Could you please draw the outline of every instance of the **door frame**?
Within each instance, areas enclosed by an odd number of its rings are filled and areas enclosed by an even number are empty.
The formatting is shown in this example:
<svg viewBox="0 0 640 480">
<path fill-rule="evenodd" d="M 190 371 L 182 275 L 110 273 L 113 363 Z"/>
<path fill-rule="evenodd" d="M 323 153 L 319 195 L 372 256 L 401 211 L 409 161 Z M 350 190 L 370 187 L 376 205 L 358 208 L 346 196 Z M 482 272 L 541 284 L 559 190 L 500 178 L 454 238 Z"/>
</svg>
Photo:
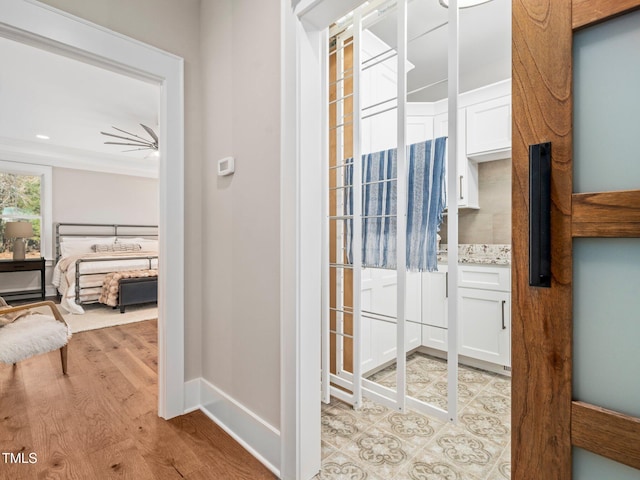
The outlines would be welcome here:
<svg viewBox="0 0 640 480">
<path fill-rule="evenodd" d="M 184 414 L 184 199 L 184 96 L 183 59 L 179 57 L 33 0 L 0 0 L 0 36 L 44 49 L 145 81 L 159 84 L 161 88 L 159 105 L 160 137 L 159 182 L 159 260 L 162 270 L 158 283 L 158 415 L 166 419 Z"/>
<path fill-rule="evenodd" d="M 323 184 L 323 159 L 327 157 L 328 139 L 328 83 L 321 80 L 328 77 L 327 53 L 328 43 L 328 25 L 362 4 L 364 0 L 281 0 L 281 121 L 280 204 L 281 266 L 280 270 L 281 340 L 281 479 L 310 479 L 319 472 L 321 464 L 321 407 L 320 375 L 321 365 L 322 260 Z M 457 263 L 457 253 L 449 256 L 449 262 Z M 457 285 L 456 277 L 449 277 L 450 284 Z M 449 383 L 458 378 L 450 372 Z M 453 179 L 449 186 L 456 187 Z"/>
<path fill-rule="evenodd" d="M 572 85 L 573 32 L 639 8 L 640 0 L 614 2 L 603 0 L 555 0 L 551 2 L 513 2 L 513 79 L 512 270 L 512 479 L 517 480 L 536 478 L 571 480 L 572 476 L 572 447 L 579 447 L 636 468 L 640 468 L 640 453 L 636 450 L 640 439 L 640 419 L 631 417 L 573 400 L 572 381 L 573 306 L 572 291 L 572 242 L 577 237 L 640 237 L 640 225 L 637 206 L 640 192 L 602 192 L 590 194 L 573 194 L 573 167 L 572 122 L 573 108 Z M 528 287 L 529 261 L 529 164 L 528 145 L 552 141 L 551 170 L 551 288 Z"/>
</svg>

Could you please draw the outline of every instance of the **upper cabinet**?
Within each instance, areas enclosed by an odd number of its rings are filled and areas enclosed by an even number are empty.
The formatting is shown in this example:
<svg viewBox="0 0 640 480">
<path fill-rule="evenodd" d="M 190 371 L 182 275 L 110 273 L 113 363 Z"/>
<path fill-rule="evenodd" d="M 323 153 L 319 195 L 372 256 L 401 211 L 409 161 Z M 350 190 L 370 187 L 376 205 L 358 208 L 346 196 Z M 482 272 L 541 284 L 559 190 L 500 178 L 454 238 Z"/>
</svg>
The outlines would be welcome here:
<svg viewBox="0 0 640 480">
<path fill-rule="evenodd" d="M 456 187 L 457 203 L 460 208 L 479 209 L 478 180 L 478 162 L 510 158 L 511 154 L 511 81 L 507 80 L 461 94 L 459 98 L 457 141 L 457 170 Z M 448 126 L 447 99 L 435 102 L 412 102 L 407 104 L 407 140 L 408 144 L 448 135 Z"/>
<path fill-rule="evenodd" d="M 466 110 L 466 154 L 468 158 L 478 162 L 502 159 L 511 157 L 511 96 L 505 96 L 469 106 Z"/>
</svg>

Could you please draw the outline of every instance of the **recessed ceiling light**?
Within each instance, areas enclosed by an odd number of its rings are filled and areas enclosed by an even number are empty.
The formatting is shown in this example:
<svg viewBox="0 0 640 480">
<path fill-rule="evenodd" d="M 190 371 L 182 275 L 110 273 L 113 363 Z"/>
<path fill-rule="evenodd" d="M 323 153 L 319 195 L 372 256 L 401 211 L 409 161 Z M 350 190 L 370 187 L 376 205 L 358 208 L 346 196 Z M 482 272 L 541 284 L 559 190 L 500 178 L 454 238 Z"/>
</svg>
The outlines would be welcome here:
<svg viewBox="0 0 640 480">
<path fill-rule="evenodd" d="M 43 140 L 49 140 L 50 138 L 49 136 L 42 134 L 38 134 L 37 133 L 36 138 Z"/>
</svg>

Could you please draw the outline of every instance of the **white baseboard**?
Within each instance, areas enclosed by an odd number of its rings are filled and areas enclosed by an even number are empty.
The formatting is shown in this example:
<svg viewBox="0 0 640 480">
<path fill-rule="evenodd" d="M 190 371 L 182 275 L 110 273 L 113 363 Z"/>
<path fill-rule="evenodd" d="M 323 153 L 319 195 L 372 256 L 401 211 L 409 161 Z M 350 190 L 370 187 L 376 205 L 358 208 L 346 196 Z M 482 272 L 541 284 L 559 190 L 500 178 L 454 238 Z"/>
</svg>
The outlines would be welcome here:
<svg viewBox="0 0 640 480">
<path fill-rule="evenodd" d="M 198 378 L 185 382 L 185 414 L 199 409 L 233 438 L 278 477 L 280 473 L 280 431 L 274 427 L 250 410 L 204 379 Z"/>
<path fill-rule="evenodd" d="M 184 414 L 189 413 L 199 409 L 200 407 L 200 394 L 201 390 L 200 388 L 201 378 L 197 378 L 192 380 L 185 382 L 184 389 L 184 399 L 185 407 Z"/>
</svg>

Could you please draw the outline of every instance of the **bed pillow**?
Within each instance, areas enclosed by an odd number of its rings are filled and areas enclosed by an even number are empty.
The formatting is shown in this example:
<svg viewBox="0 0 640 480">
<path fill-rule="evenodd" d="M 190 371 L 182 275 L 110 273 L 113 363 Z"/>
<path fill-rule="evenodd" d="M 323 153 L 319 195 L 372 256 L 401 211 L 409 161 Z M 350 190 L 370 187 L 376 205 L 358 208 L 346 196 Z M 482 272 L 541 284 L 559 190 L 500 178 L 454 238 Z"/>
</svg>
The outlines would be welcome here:
<svg viewBox="0 0 640 480">
<path fill-rule="evenodd" d="M 156 252 L 159 250 L 158 243 L 158 239 L 151 239 L 140 237 L 136 237 L 138 238 L 134 238 L 128 239 L 133 242 L 138 243 L 143 251 L 152 251 Z"/>
<path fill-rule="evenodd" d="M 110 244 L 95 244 L 91 247 L 94 252 L 98 252 L 102 253 L 107 252 L 134 252 L 139 251 L 142 249 L 140 244 L 136 243 L 122 242 L 117 242 Z"/>
</svg>

